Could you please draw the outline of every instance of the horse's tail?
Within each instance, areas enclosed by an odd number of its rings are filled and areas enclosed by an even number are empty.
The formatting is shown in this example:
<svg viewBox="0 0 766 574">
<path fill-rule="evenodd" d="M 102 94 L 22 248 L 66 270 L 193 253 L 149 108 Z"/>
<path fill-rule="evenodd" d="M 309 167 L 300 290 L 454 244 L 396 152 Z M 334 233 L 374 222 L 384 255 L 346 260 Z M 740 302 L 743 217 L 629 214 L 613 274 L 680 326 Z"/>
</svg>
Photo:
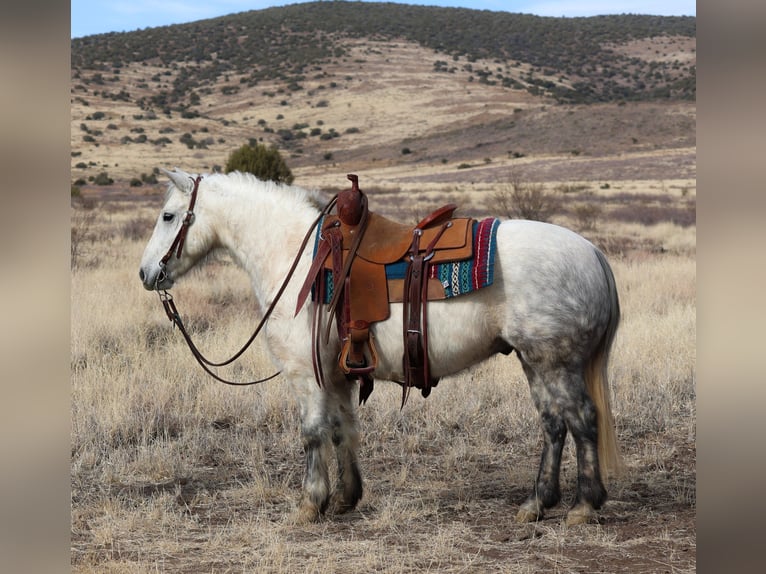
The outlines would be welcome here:
<svg viewBox="0 0 766 574">
<path fill-rule="evenodd" d="M 607 284 L 609 300 L 609 322 L 600 342 L 586 365 L 585 372 L 585 381 L 588 392 L 595 405 L 597 412 L 598 440 L 598 450 L 601 474 L 605 480 L 612 476 L 618 476 L 624 469 L 618 445 L 614 420 L 611 409 L 610 392 L 607 370 L 611 348 L 620 320 L 620 308 L 615 279 L 612 270 L 601 250 L 595 249 L 598 260 L 603 270 Z"/>
</svg>

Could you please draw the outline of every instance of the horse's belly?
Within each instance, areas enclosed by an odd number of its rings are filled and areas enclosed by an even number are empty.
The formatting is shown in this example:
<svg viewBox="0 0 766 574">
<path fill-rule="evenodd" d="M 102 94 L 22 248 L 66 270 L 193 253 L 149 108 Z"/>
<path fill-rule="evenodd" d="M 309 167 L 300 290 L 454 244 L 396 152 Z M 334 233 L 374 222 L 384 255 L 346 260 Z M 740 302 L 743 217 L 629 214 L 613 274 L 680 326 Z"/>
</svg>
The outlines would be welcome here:
<svg viewBox="0 0 766 574">
<path fill-rule="evenodd" d="M 497 321 L 502 312 L 493 312 L 488 300 L 492 288 L 486 288 L 487 293 L 480 292 L 446 301 L 433 301 L 428 303 L 427 314 L 427 339 L 430 373 L 435 377 L 439 378 L 455 373 L 489 357 L 492 353 L 501 328 Z M 402 363 L 404 339 L 402 324 L 402 304 L 392 304 L 391 309 L 391 318 L 374 326 L 374 335 L 379 357 L 379 363 L 375 373 L 379 379 L 403 380 Z"/>
</svg>

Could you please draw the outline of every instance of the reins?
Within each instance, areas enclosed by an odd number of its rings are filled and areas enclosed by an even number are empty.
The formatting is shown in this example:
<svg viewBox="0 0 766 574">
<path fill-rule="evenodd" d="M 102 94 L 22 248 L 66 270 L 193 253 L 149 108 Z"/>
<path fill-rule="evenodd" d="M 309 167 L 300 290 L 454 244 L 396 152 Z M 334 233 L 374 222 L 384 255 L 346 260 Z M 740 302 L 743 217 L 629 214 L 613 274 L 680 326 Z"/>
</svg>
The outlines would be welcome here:
<svg viewBox="0 0 766 574">
<path fill-rule="evenodd" d="M 194 357 L 205 372 L 218 381 L 228 385 L 237 386 L 248 386 L 258 384 L 272 379 L 279 375 L 281 370 L 265 378 L 247 382 L 237 382 L 224 379 L 212 371 L 210 367 L 219 367 L 229 365 L 240 357 L 251 345 L 266 323 L 279 301 L 291 279 L 298 265 L 302 255 L 314 230 L 323 217 L 329 213 L 338 198 L 336 193 L 322 209 L 306 233 L 288 272 L 275 296 L 255 330 L 243 347 L 230 358 L 224 361 L 218 362 L 211 361 L 204 356 L 194 343 L 184 324 L 178 312 L 172 296 L 167 290 L 157 290 L 164 309 L 167 316 L 174 326 L 178 327 Z M 160 262 L 161 269 L 156 284 L 160 283 L 165 277 L 165 266 L 174 253 L 180 258 L 188 230 L 194 221 L 194 210 L 198 189 L 202 176 L 198 175 L 194 182 L 190 203 L 180 229 L 169 249 Z"/>
</svg>

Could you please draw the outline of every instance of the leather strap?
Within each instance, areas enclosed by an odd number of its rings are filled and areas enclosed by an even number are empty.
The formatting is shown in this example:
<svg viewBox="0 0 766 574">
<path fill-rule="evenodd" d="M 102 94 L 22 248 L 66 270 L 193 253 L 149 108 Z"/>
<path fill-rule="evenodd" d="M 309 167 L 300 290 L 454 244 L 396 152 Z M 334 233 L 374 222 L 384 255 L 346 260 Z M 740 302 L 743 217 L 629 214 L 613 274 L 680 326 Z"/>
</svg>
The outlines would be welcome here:
<svg viewBox="0 0 766 574">
<path fill-rule="evenodd" d="M 304 283 L 299 292 L 294 316 L 297 316 L 304 304 L 311 290 L 315 285 L 318 277 L 320 277 L 324 263 L 331 251 L 331 245 L 330 241 L 324 240 L 318 242 L 317 251 Z M 319 237 L 326 238 L 329 226 L 321 230 Z"/>
<path fill-rule="evenodd" d="M 355 258 L 365 232 L 369 218 L 369 214 L 366 195 L 362 194 L 361 199 L 361 216 L 354 239 L 351 245 L 342 269 L 339 275 L 334 275 L 334 280 L 336 285 L 343 285 L 350 272 L 352 262 Z M 333 294 L 333 298 L 328 306 L 327 312 L 331 314 L 336 310 L 342 291 L 339 287 Z M 329 333 L 325 340 L 329 338 Z"/>
<path fill-rule="evenodd" d="M 410 388 L 414 386 L 421 388 L 424 397 L 430 394 L 432 383 L 429 370 L 427 309 L 426 305 L 428 298 L 428 278 L 431 259 L 436 245 L 445 231 L 453 224 L 447 220 L 432 239 L 424 252 L 420 254 L 420 240 L 423 232 L 417 226 L 413 232 L 413 239 L 410 251 L 410 260 L 405 277 L 403 309 L 403 335 L 404 347 L 403 364 L 404 380 L 402 403 L 402 408 L 407 400 Z"/>
<path fill-rule="evenodd" d="M 312 364 L 317 384 L 321 387 L 325 386 L 324 372 L 321 361 L 321 335 L 324 315 L 321 311 L 322 304 L 326 297 L 326 284 L 324 274 L 324 268 L 320 265 L 313 278 L 313 283 L 317 304 L 313 306 L 312 325 Z M 320 262 L 322 264 L 327 256 L 331 256 L 336 266 L 340 266 L 339 259 L 342 255 L 342 236 L 337 226 L 329 225 L 322 230 L 322 238 L 314 263 L 321 257 Z M 296 310 L 296 314 L 301 309 L 302 303 Z"/>
<path fill-rule="evenodd" d="M 191 194 L 190 203 L 180 228 L 170 247 L 167 252 L 160 261 L 160 266 L 163 268 L 176 250 L 176 257 L 180 258 L 189 228 L 194 223 L 194 209 L 197 197 L 199 185 L 202 179 L 202 175 L 198 175 L 193 181 L 193 188 Z"/>
</svg>

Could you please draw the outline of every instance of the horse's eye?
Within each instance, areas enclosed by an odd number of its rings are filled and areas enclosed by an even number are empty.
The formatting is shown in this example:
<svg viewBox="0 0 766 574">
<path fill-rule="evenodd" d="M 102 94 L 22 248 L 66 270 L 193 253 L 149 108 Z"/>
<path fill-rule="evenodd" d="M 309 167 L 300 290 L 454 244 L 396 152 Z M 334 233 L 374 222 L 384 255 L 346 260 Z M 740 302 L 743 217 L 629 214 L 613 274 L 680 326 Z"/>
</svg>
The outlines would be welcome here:
<svg viewBox="0 0 766 574">
<path fill-rule="evenodd" d="M 175 214 L 168 212 L 164 212 L 162 218 L 164 222 L 169 222 L 173 220 L 175 216 L 173 215 Z"/>
</svg>

